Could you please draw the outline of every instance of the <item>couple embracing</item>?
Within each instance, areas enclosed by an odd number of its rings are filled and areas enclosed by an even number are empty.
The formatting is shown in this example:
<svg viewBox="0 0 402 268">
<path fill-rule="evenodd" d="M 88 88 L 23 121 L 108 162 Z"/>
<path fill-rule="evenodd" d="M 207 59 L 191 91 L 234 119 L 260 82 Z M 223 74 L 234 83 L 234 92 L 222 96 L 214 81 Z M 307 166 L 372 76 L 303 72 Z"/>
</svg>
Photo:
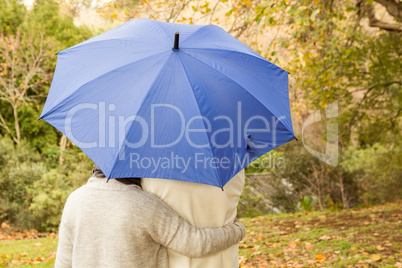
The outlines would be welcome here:
<svg viewBox="0 0 402 268">
<path fill-rule="evenodd" d="M 196 183 L 161 179 L 139 178 L 120 178 L 108 180 L 96 165 L 93 170 L 93 175 L 86 184 L 72 193 L 66 202 L 59 231 L 59 243 L 57 251 L 55 267 L 149 267 L 194 268 L 228 268 L 239 267 L 238 258 L 238 244 L 245 234 L 244 226 L 236 219 L 237 205 L 244 186 L 244 171 L 241 171 L 227 183 L 223 190 L 217 187 Z"/>
</svg>

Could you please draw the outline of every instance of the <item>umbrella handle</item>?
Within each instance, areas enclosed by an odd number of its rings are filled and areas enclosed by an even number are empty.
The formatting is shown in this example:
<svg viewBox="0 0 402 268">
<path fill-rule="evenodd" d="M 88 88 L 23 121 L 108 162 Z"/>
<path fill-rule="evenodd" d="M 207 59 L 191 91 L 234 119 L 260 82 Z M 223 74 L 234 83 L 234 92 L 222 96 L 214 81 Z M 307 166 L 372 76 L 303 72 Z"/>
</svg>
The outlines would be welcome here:
<svg viewBox="0 0 402 268">
<path fill-rule="evenodd" d="M 173 50 L 174 51 L 178 51 L 179 49 L 179 32 L 176 32 L 175 35 Z"/>
</svg>

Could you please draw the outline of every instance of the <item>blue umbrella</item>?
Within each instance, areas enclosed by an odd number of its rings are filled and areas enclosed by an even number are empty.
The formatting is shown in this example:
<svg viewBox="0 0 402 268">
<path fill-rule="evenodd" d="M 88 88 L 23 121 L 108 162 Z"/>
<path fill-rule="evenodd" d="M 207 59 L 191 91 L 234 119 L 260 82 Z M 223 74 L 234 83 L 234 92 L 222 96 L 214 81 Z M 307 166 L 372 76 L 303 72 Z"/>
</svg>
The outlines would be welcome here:
<svg viewBox="0 0 402 268">
<path fill-rule="evenodd" d="M 189 25 L 175 24 L 146 19 L 136 19 L 58 53 L 57 65 L 51 87 L 40 118 L 48 122 L 62 132 L 96 163 L 108 178 L 142 177 L 161 178 L 195 182 L 222 187 L 237 173 L 261 155 L 295 138 L 290 115 L 288 88 L 288 72 L 271 63 L 219 27 L 212 25 Z"/>
</svg>

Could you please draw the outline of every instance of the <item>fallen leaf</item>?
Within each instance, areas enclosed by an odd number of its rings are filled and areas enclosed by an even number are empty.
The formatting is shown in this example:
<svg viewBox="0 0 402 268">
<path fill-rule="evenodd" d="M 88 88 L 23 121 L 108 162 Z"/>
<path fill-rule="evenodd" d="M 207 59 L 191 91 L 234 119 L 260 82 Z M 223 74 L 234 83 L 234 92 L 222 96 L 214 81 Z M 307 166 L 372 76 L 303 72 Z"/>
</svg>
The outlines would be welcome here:
<svg viewBox="0 0 402 268">
<path fill-rule="evenodd" d="M 43 245 L 40 243 L 36 243 L 33 245 L 37 247 Z"/>
<path fill-rule="evenodd" d="M 289 243 L 289 247 L 294 249 L 298 246 L 297 245 L 296 243 Z"/>
<path fill-rule="evenodd" d="M 307 242 L 306 244 L 305 242 L 305 246 L 306 250 L 310 250 L 314 248 L 313 244 Z"/>
<path fill-rule="evenodd" d="M 319 253 L 319 254 L 316 255 L 315 259 L 318 260 L 325 260 L 326 258 L 324 255 Z"/>
<path fill-rule="evenodd" d="M 261 251 L 257 251 L 259 252 L 255 252 L 250 255 L 252 256 L 259 255 L 263 252 Z"/>
<path fill-rule="evenodd" d="M 318 239 L 321 240 L 329 240 L 333 238 L 327 235 L 323 235 L 323 236 Z"/>
<path fill-rule="evenodd" d="M 2 253 L 1 258 L 8 258 L 8 255 L 7 254 L 3 254 Z"/>
<path fill-rule="evenodd" d="M 247 257 L 245 256 L 240 256 L 239 259 L 239 264 L 241 265 L 246 263 L 247 259 Z"/>
<path fill-rule="evenodd" d="M 377 254 L 372 254 L 374 255 L 371 255 L 370 259 L 374 261 L 378 261 L 381 260 L 381 255 Z"/>
<path fill-rule="evenodd" d="M 350 250 L 354 252 L 358 252 L 359 250 L 359 249 L 355 247 L 351 247 Z"/>
</svg>

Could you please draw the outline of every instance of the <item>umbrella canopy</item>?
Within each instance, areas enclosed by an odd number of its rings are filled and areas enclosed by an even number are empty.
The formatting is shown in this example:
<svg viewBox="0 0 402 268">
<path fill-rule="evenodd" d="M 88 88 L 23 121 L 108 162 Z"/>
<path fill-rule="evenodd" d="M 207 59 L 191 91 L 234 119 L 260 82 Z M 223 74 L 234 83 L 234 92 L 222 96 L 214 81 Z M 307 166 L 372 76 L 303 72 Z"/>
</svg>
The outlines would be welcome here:
<svg viewBox="0 0 402 268">
<path fill-rule="evenodd" d="M 97 164 L 108 178 L 141 177 L 162 178 L 196 182 L 222 187 L 237 173 L 261 155 L 295 138 L 290 115 L 288 88 L 288 72 L 271 63 L 219 27 L 212 25 L 188 25 L 168 23 L 147 19 L 136 19 L 58 53 L 57 64 L 52 84 L 40 118 L 48 122 L 61 131 Z"/>
</svg>

